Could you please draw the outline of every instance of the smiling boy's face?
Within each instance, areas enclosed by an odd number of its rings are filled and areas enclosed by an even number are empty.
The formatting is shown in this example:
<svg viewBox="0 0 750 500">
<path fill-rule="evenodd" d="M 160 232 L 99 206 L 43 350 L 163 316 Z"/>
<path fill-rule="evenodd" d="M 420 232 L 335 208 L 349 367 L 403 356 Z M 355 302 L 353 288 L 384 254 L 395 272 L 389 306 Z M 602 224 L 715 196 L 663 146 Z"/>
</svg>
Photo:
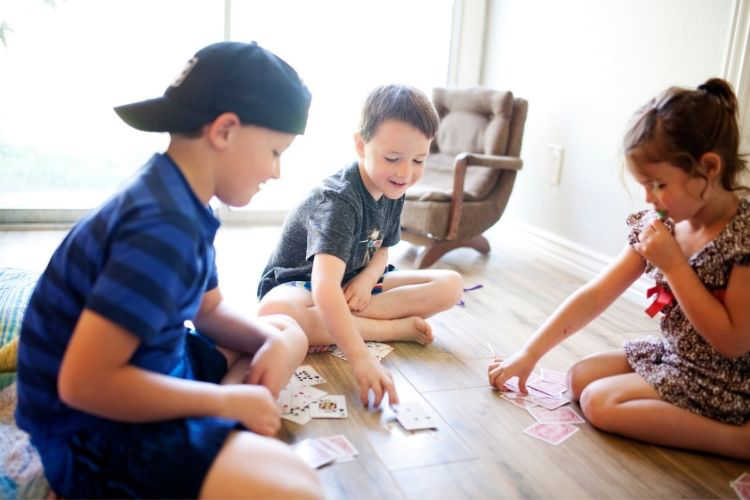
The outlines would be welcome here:
<svg viewBox="0 0 750 500">
<path fill-rule="evenodd" d="M 365 142 L 359 133 L 355 134 L 355 144 L 359 160 L 359 172 L 367 189 L 376 201 L 383 195 L 390 199 L 398 199 L 414 184 L 421 178 L 424 172 L 424 163 L 429 152 L 431 140 L 415 127 L 403 121 L 391 119 L 382 122 L 369 142 Z"/>
</svg>

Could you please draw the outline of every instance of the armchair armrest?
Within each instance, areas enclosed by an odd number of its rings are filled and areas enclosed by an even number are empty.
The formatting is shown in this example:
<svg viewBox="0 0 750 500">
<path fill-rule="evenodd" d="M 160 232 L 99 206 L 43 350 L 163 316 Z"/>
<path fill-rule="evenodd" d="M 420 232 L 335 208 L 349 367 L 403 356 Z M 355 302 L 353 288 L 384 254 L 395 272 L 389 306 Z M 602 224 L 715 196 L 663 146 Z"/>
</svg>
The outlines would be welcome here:
<svg viewBox="0 0 750 500">
<path fill-rule="evenodd" d="M 523 162 L 519 157 L 489 155 L 465 152 L 458 154 L 454 162 L 454 176 L 453 189 L 449 213 L 448 228 L 446 239 L 451 241 L 457 237 L 459 221 L 460 221 L 463 202 L 463 196 L 465 177 L 467 168 L 476 166 L 501 170 L 510 170 L 517 171 L 522 168 Z"/>
</svg>

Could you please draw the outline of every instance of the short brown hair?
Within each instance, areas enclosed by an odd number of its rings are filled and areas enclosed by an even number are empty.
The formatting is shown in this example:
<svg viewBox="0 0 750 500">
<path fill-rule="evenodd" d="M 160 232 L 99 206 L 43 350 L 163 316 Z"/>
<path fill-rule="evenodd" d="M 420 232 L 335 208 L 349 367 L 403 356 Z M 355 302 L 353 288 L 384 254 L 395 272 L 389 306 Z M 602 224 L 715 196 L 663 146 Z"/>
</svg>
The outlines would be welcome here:
<svg viewBox="0 0 750 500">
<path fill-rule="evenodd" d="M 721 185 L 728 190 L 748 189 L 736 183 L 738 176 L 746 167 L 746 161 L 739 153 L 739 132 L 737 118 L 737 99 L 729 83 L 722 79 L 711 78 L 694 90 L 677 87 L 670 87 L 640 108 L 634 116 L 633 122 L 624 138 L 623 144 L 625 156 L 637 162 L 653 162 L 666 161 L 693 176 L 705 177 L 697 168 L 700 159 L 706 152 L 714 152 L 722 158 Z"/>
<path fill-rule="evenodd" d="M 373 90 L 367 98 L 363 107 L 359 132 L 365 142 L 369 142 L 375 134 L 380 124 L 389 119 L 393 119 L 408 123 L 423 133 L 428 140 L 434 138 L 439 124 L 439 117 L 432 103 L 424 93 L 412 87 L 403 85 L 384 85 Z"/>
</svg>

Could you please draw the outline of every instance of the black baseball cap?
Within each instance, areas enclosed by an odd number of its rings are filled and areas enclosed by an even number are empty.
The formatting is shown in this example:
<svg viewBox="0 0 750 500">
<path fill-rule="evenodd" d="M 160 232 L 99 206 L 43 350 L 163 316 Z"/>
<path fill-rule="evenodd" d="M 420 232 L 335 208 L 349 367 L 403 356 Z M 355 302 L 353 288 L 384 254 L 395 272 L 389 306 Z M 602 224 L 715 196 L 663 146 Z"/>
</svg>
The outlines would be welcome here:
<svg viewBox="0 0 750 500">
<path fill-rule="evenodd" d="M 230 112 L 236 113 L 242 123 L 256 125 L 283 132 L 294 134 L 304 133 L 311 98 L 311 94 L 292 67 L 273 53 L 261 47 L 257 43 L 219 42 L 201 49 L 188 62 L 182 73 L 165 91 L 163 96 L 114 108 L 116 112 L 126 123 L 139 130 L 161 132 L 192 132 L 211 122 L 222 113 Z"/>
</svg>

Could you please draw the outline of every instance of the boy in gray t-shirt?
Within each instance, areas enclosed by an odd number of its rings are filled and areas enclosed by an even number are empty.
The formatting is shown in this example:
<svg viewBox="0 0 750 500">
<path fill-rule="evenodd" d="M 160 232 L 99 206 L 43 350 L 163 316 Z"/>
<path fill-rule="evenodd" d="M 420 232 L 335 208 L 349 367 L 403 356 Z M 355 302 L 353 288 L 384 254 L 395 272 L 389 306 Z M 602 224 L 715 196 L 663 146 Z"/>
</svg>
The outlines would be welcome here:
<svg viewBox="0 0 750 500">
<path fill-rule="evenodd" d="M 424 319 L 451 307 L 459 301 L 462 293 L 462 277 L 452 270 L 416 270 L 396 271 L 388 263 L 388 248 L 400 241 L 400 217 L 406 190 L 422 177 L 425 159 L 438 126 L 438 116 L 430 101 L 422 92 L 407 86 L 389 85 L 376 88 L 365 101 L 360 128 L 354 138 L 358 161 L 325 179 L 286 219 L 280 241 L 263 272 L 258 289 L 260 315 L 285 313 L 297 320 L 307 335 L 311 345 L 338 344 L 351 363 L 363 404 L 367 404 L 370 388 L 376 393 L 374 403 L 378 406 L 386 391 L 391 403 L 398 403 L 398 398 L 390 375 L 368 351 L 363 340 L 392 341 L 415 341 L 425 345 L 433 341 L 431 327 Z"/>
</svg>

